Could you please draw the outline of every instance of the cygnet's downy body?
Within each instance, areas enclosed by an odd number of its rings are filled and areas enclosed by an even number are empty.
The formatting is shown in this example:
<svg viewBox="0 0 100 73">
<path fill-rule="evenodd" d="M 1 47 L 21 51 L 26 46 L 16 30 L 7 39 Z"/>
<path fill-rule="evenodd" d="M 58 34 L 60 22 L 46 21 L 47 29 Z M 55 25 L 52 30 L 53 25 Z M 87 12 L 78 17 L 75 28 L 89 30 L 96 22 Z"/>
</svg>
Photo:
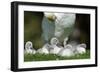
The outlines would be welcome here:
<svg viewBox="0 0 100 73">
<path fill-rule="evenodd" d="M 69 57 L 74 55 L 73 51 L 72 50 L 72 45 L 71 44 L 67 44 L 68 38 L 67 36 L 66 38 L 65 38 L 63 43 L 64 47 L 59 53 L 60 56 L 65 56 Z"/>
<path fill-rule="evenodd" d="M 51 42 L 52 50 L 50 50 L 50 53 L 54 54 L 58 54 L 63 48 L 62 46 L 58 46 L 56 45 L 60 42 L 59 41 L 55 36 L 53 39 L 52 37 L 50 44 Z"/>
<path fill-rule="evenodd" d="M 49 44 L 45 44 L 43 47 L 37 50 L 37 53 L 45 54 L 49 54 L 49 49 L 48 51 L 49 47 Z"/>
<path fill-rule="evenodd" d="M 69 44 L 67 45 L 66 46 L 65 44 L 64 49 L 62 49 L 59 53 L 60 56 L 66 56 L 67 57 L 74 56 L 74 54 L 72 50 L 71 51 L 72 46 Z"/>
<path fill-rule="evenodd" d="M 76 50 L 78 54 L 82 54 L 86 53 L 86 44 L 79 44 L 78 46 L 77 44 Z"/>
</svg>

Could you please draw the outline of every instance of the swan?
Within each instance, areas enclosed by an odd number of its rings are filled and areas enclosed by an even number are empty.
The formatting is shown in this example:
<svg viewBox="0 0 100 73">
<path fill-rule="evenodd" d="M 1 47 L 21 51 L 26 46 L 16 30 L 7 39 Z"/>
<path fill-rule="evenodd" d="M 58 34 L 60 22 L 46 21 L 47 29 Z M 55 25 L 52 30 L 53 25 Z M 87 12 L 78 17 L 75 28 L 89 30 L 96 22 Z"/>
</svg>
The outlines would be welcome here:
<svg viewBox="0 0 100 73">
<path fill-rule="evenodd" d="M 61 49 L 63 49 L 63 47 L 62 46 L 58 46 L 56 45 L 60 42 L 59 41 L 56 37 L 53 37 L 50 42 L 53 49 L 49 51 L 51 52 L 50 53 L 54 54 L 58 54 Z"/>
<path fill-rule="evenodd" d="M 68 37 L 72 32 L 74 30 L 74 26 L 76 18 L 76 14 L 74 13 L 64 13 L 50 12 L 44 12 L 44 16 L 42 22 L 42 28 L 43 32 L 42 37 L 45 41 L 46 42 L 47 42 L 53 37 L 57 37 L 59 40 L 60 41 L 62 42 L 64 38 Z"/>
<path fill-rule="evenodd" d="M 31 54 L 35 54 L 36 52 L 36 50 L 32 47 L 33 45 L 31 41 L 27 41 L 29 42 L 26 42 L 25 47 L 25 53 Z"/>
<path fill-rule="evenodd" d="M 37 53 L 45 54 L 49 54 L 49 50 L 48 50 L 50 45 L 49 44 L 45 44 L 43 47 L 37 50 Z"/>
<path fill-rule="evenodd" d="M 86 53 L 86 44 L 82 43 L 82 44 L 77 45 L 76 49 L 78 54 L 82 54 Z"/>
</svg>

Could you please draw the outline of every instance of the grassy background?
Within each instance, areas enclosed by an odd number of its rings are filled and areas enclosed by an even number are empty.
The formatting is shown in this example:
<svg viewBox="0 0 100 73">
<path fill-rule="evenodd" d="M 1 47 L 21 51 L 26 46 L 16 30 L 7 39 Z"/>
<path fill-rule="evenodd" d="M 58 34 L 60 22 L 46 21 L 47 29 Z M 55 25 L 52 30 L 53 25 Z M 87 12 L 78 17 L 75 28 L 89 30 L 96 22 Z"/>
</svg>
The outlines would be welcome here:
<svg viewBox="0 0 100 73">
<path fill-rule="evenodd" d="M 24 60 L 25 62 L 32 61 L 44 61 L 57 60 L 65 60 L 78 59 L 86 59 L 90 58 L 90 51 L 88 49 L 87 52 L 83 54 L 79 54 L 71 57 L 64 57 L 52 54 L 41 54 L 37 53 L 33 55 L 31 54 L 24 54 Z"/>
<path fill-rule="evenodd" d="M 31 41 L 32 42 L 35 49 L 41 48 L 43 46 L 43 42 L 41 38 L 42 30 L 41 26 L 43 25 L 41 25 L 43 17 L 43 12 L 34 12 L 28 11 L 24 11 L 24 45 L 27 41 Z"/>
</svg>

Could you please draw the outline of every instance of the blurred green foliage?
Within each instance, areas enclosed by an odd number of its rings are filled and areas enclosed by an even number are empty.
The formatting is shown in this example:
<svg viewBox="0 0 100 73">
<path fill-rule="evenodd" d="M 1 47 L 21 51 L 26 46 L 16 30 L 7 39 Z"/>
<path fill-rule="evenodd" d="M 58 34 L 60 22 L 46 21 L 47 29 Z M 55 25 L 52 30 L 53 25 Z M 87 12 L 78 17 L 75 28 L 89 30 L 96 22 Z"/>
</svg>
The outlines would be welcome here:
<svg viewBox="0 0 100 73">
<path fill-rule="evenodd" d="M 43 13 L 41 12 L 36 12 L 24 11 L 24 45 L 27 41 L 31 41 L 33 44 L 34 48 L 38 49 L 39 48 L 43 45 L 43 42 L 41 37 L 42 31 L 41 25 L 43 17 Z"/>
</svg>

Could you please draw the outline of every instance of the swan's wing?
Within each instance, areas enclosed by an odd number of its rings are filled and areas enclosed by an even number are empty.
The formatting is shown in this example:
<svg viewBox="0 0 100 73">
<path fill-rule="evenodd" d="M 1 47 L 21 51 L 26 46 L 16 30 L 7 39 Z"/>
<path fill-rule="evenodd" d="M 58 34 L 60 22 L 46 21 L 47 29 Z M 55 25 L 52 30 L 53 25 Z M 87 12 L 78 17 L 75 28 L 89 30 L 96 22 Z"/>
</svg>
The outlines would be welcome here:
<svg viewBox="0 0 100 73">
<path fill-rule="evenodd" d="M 59 37 L 60 40 L 62 41 L 65 37 L 68 37 L 72 33 L 74 25 L 75 24 L 76 15 L 75 14 L 68 14 L 68 13 L 65 14 L 64 12 L 62 15 L 60 14 L 60 15 L 56 16 L 58 18 L 56 19 L 55 26 L 56 28 L 55 28 L 55 36 Z M 60 17 L 59 17 L 60 16 Z M 58 32 L 59 32 L 59 33 Z M 57 33 L 58 33 L 58 34 Z"/>
<path fill-rule="evenodd" d="M 46 42 L 50 40 L 54 35 L 55 27 L 54 21 L 50 21 L 44 16 L 42 23 L 42 30 L 43 32 L 42 37 Z"/>
<path fill-rule="evenodd" d="M 68 27 L 72 27 L 70 26 L 74 25 L 76 18 L 76 14 L 68 13 L 56 13 L 56 23 L 55 24 L 62 27 L 63 28 Z"/>
</svg>

